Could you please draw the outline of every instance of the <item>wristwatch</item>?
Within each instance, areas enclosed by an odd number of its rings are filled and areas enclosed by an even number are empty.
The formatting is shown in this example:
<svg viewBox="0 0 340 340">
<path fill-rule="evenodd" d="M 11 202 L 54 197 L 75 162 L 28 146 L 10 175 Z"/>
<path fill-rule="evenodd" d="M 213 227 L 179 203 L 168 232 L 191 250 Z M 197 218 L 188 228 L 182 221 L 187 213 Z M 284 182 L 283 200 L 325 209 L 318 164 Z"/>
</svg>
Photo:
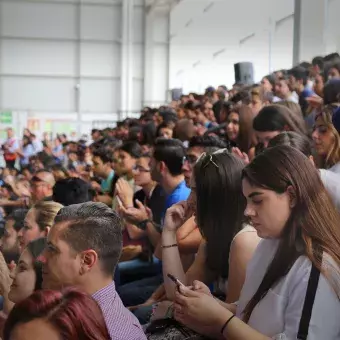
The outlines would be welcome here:
<svg viewBox="0 0 340 340">
<path fill-rule="evenodd" d="M 148 219 L 147 219 L 143 221 L 142 221 L 137 224 L 137 227 L 142 230 L 146 230 L 147 226 L 147 223 L 152 222 Z"/>
</svg>

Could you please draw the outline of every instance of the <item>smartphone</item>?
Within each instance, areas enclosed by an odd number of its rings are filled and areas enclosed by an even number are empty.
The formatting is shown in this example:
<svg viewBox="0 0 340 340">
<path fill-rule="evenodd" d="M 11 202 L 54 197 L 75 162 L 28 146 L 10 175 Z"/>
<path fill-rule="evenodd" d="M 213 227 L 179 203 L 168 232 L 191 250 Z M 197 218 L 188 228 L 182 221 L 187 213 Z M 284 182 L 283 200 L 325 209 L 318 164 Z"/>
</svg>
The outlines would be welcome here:
<svg viewBox="0 0 340 340">
<path fill-rule="evenodd" d="M 174 282 L 177 286 L 179 288 L 181 286 L 185 286 L 181 281 L 171 274 L 167 274 L 168 278 Z"/>
</svg>

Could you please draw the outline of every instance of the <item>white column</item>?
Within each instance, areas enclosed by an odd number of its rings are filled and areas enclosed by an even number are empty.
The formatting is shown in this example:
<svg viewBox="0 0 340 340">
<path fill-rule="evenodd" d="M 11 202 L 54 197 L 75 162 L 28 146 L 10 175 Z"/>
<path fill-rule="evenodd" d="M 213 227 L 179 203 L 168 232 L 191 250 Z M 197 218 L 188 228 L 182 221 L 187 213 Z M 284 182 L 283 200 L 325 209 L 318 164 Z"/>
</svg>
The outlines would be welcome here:
<svg viewBox="0 0 340 340">
<path fill-rule="evenodd" d="M 169 66 L 170 26 L 170 13 L 169 6 L 157 6 L 146 12 L 145 25 L 145 60 L 144 89 L 144 106 L 159 106 L 165 104 L 168 98 L 169 82 Z"/>
<path fill-rule="evenodd" d="M 120 119 L 124 119 L 131 110 L 131 99 L 133 95 L 133 70 L 132 66 L 133 56 L 133 18 L 134 0 L 123 0 L 122 3 L 122 33 L 121 56 L 121 105 L 120 105 L 122 113 Z"/>
<path fill-rule="evenodd" d="M 294 64 L 303 61 L 309 61 L 314 57 L 326 53 L 326 40 L 328 17 L 328 10 L 329 0 L 295 0 L 295 16 L 294 39 Z"/>
</svg>

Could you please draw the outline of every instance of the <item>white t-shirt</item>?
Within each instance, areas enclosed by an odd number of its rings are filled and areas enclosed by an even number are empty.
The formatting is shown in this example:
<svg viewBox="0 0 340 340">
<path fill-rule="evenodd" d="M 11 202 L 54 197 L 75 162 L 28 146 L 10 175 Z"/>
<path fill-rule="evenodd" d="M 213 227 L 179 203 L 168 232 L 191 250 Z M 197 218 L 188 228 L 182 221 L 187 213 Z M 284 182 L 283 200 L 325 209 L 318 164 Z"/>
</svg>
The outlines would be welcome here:
<svg viewBox="0 0 340 340">
<path fill-rule="evenodd" d="M 334 165 L 334 166 L 329 169 L 329 171 L 336 173 L 340 175 L 340 162 Z"/>
<path fill-rule="evenodd" d="M 279 283 L 270 289 L 265 297 L 257 304 L 252 313 L 248 323 L 252 328 L 269 337 L 291 340 L 296 340 L 308 283 L 312 266 L 310 261 L 306 256 L 301 256 L 296 261 L 287 275 L 280 280 Z M 340 339 L 340 302 L 336 294 L 324 276 L 321 274 L 319 280 L 311 317 L 309 329 L 308 340 L 331 340 Z M 270 263 L 275 255 L 279 241 L 277 240 L 262 240 L 257 248 L 253 257 L 247 269 L 246 280 L 241 293 L 237 308 L 237 316 L 242 319 L 243 317 L 242 312 L 259 287 Z"/>
<path fill-rule="evenodd" d="M 340 213 L 340 170 L 339 173 L 335 173 L 337 172 L 330 170 L 320 169 L 320 173 L 322 181 L 326 189 L 331 197 L 333 202 Z M 338 164 L 334 166 L 337 168 Z"/>
</svg>

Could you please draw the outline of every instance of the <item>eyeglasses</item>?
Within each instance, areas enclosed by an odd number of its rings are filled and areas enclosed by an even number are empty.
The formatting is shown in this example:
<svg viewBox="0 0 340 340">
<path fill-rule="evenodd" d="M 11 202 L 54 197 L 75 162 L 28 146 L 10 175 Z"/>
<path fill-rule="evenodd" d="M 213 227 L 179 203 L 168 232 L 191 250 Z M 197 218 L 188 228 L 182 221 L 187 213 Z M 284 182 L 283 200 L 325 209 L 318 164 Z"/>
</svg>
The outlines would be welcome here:
<svg viewBox="0 0 340 340">
<path fill-rule="evenodd" d="M 152 171 L 150 169 L 146 169 L 141 166 L 137 165 L 132 169 L 135 171 L 137 171 L 143 173 L 141 172 L 148 173 Z"/>
<path fill-rule="evenodd" d="M 192 165 L 196 163 L 198 159 L 195 155 L 189 155 L 191 154 L 184 156 L 183 159 L 183 165 L 186 161 L 191 165 Z"/>
</svg>

